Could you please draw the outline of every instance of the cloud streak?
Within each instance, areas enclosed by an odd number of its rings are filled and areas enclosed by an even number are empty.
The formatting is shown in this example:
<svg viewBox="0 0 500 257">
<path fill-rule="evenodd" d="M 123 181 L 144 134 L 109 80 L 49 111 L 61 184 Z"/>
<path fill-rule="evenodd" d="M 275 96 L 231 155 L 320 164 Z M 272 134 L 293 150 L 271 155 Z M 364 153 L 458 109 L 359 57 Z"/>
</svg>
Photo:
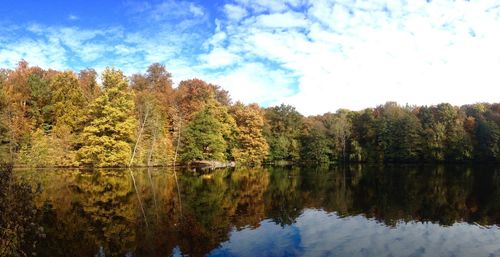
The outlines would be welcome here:
<svg viewBox="0 0 500 257">
<path fill-rule="evenodd" d="M 125 4 L 126 18 L 121 24 L 92 26 L 45 25 L 42 20 L 16 26 L 8 24 L 0 28 L 0 66 L 12 67 L 22 58 L 35 65 L 61 69 L 115 66 L 129 74 L 142 71 L 152 62 L 162 62 L 174 75 L 175 82 L 196 76 L 219 84 L 230 91 L 234 99 L 268 105 L 286 103 L 294 105 L 304 114 L 315 114 L 345 108 L 357 110 L 390 101 L 413 104 L 435 104 L 441 102 L 456 104 L 472 103 L 478 101 L 498 102 L 500 77 L 500 7 L 491 1 L 434 1 L 400 2 L 396 1 L 300 0 L 266 1 L 231 0 L 222 2 L 214 7 L 188 1 L 165 0 L 155 3 L 130 1 Z M 85 17 L 79 13 L 78 22 L 86 21 Z"/>
</svg>

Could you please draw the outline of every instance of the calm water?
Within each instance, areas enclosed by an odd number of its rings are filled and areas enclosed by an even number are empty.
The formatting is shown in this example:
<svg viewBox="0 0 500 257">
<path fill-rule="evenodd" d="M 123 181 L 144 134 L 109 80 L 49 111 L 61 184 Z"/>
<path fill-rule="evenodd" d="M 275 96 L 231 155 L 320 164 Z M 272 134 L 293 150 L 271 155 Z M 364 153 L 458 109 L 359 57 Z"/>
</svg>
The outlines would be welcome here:
<svg viewBox="0 0 500 257">
<path fill-rule="evenodd" d="M 220 170 L 209 176 L 198 176 L 189 172 L 179 173 L 177 181 L 171 170 L 157 169 L 123 170 L 86 172 L 75 170 L 16 170 L 17 176 L 30 182 L 42 191 L 36 202 L 44 211 L 43 221 L 46 237 L 37 256 L 446 256 L 500 256 L 500 167 L 430 166 L 350 166 L 343 168 L 338 167 L 312 168 L 272 168 L 234 171 Z"/>
</svg>

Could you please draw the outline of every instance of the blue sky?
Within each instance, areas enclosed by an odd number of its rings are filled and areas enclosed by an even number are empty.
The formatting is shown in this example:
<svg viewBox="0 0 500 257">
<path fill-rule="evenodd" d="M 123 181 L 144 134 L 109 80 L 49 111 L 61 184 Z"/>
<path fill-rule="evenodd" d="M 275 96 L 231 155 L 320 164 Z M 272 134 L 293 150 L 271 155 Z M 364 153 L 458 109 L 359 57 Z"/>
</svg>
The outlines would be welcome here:
<svg viewBox="0 0 500 257">
<path fill-rule="evenodd" d="M 230 91 L 233 98 L 247 103 L 257 102 L 265 106 L 282 103 L 292 104 L 305 114 L 315 114 L 345 108 L 357 110 L 391 101 L 407 104 L 427 105 L 448 102 L 456 105 L 486 101 L 497 102 L 500 98 L 500 5 L 495 1 L 399 1 L 263 0 L 192 1 L 174 0 L 142 1 L 66 1 L 10 1 L 3 3 L 0 13 L 0 67 L 12 68 L 23 58 L 31 64 L 47 68 L 79 70 L 88 67 L 94 67 L 99 71 L 108 65 L 120 68 L 128 75 L 144 71 L 149 64 L 156 62 L 163 63 L 173 75 L 175 81 L 196 77 L 218 84 Z"/>
</svg>

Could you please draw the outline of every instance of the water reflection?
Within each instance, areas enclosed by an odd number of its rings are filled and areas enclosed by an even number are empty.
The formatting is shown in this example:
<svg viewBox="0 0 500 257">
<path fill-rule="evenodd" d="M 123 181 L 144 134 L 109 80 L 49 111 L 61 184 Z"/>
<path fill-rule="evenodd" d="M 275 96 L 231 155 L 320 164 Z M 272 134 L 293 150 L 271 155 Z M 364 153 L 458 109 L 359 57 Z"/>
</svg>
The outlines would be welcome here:
<svg viewBox="0 0 500 257">
<path fill-rule="evenodd" d="M 46 238 L 38 248 L 38 256 L 164 256 L 176 255 L 203 256 L 392 256 L 492 256 L 500 256 L 500 168 L 491 166 L 477 167 L 453 166 L 370 166 L 357 165 L 344 167 L 284 168 L 219 170 L 209 175 L 199 176 L 190 172 L 178 173 L 178 184 L 172 172 L 160 169 L 82 171 L 74 170 L 29 170 L 17 171 L 18 176 L 35 184 L 41 183 L 43 190 L 35 201 L 43 213 L 42 223 L 45 228 Z"/>
</svg>

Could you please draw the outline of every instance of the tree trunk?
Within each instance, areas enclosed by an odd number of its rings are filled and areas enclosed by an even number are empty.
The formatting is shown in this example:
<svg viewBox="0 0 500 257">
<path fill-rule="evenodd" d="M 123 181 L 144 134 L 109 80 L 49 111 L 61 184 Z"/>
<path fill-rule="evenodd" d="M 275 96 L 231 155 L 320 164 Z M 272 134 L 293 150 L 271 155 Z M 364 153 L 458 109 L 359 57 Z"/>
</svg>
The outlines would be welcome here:
<svg viewBox="0 0 500 257">
<path fill-rule="evenodd" d="M 149 167 L 152 166 L 151 163 L 151 161 L 154 149 L 154 145 L 156 144 L 157 130 L 158 129 L 155 129 L 153 134 L 153 138 L 151 144 L 150 150 L 148 154 L 147 166 Z"/>
<path fill-rule="evenodd" d="M 131 158 L 128 166 L 130 167 L 132 164 L 135 157 L 136 151 L 137 151 L 137 147 L 143 132 L 144 128 L 149 112 L 149 108 L 147 108 L 146 111 L 143 121 L 141 125 L 137 139 L 135 144 Z"/>
</svg>

